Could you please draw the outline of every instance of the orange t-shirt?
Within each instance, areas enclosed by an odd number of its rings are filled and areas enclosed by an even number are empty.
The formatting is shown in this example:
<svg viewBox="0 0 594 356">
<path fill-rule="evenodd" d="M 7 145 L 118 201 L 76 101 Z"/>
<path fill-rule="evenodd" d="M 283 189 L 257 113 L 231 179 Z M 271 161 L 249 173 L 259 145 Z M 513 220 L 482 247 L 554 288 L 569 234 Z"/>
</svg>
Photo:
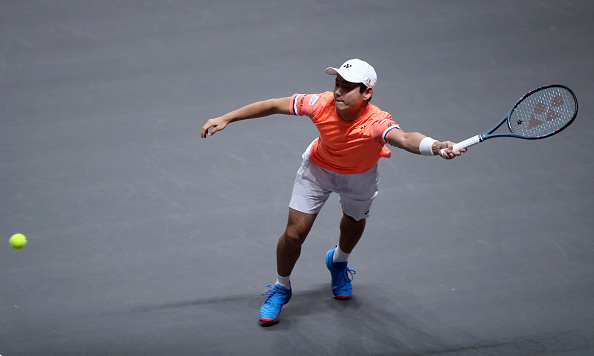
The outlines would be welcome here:
<svg viewBox="0 0 594 356">
<path fill-rule="evenodd" d="M 321 135 L 311 145 L 310 158 L 321 167 L 342 174 L 356 174 L 365 172 L 372 168 L 381 157 L 391 157 L 390 150 L 385 146 L 388 132 L 395 129 L 400 130 L 399 126 L 393 121 L 390 114 L 381 110 L 374 105 L 368 104 L 366 110 L 360 118 L 352 122 L 348 122 L 341 119 L 336 111 L 334 97 L 332 92 L 327 92 L 320 94 L 294 94 L 291 99 L 291 111 L 292 115 L 309 116 Z"/>
</svg>

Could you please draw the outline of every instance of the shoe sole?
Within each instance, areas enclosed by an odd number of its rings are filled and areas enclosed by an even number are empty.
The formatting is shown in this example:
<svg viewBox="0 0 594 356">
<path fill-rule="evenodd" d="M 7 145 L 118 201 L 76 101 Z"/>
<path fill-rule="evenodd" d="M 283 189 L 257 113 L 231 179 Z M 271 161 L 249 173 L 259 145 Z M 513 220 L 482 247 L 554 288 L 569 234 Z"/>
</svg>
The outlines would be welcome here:
<svg viewBox="0 0 594 356">
<path fill-rule="evenodd" d="M 278 317 L 274 319 L 266 318 L 261 318 L 258 320 L 262 323 L 266 324 L 276 322 L 278 319 Z"/>
</svg>

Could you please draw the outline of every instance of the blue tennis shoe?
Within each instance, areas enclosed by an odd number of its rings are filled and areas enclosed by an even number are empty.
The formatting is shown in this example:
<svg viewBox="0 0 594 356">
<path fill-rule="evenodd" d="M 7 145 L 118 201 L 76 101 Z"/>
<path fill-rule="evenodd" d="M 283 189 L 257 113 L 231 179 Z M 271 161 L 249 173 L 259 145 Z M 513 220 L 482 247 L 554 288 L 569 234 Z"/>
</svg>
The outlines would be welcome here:
<svg viewBox="0 0 594 356">
<path fill-rule="evenodd" d="M 351 282 L 356 271 L 352 270 L 347 267 L 348 262 L 333 262 L 333 255 L 335 249 L 331 249 L 326 256 L 326 265 L 331 274 L 332 280 L 332 290 L 335 298 L 340 299 L 350 299 L 352 292 L 352 286 Z"/>
<path fill-rule="evenodd" d="M 262 306 L 259 313 L 259 318 L 260 322 L 265 323 L 270 323 L 275 322 L 278 318 L 280 314 L 283 305 L 284 305 L 290 301 L 292 294 L 292 290 L 284 287 L 278 284 L 273 285 L 268 285 L 266 286 L 273 289 L 267 291 L 262 295 L 268 297 Z"/>
</svg>

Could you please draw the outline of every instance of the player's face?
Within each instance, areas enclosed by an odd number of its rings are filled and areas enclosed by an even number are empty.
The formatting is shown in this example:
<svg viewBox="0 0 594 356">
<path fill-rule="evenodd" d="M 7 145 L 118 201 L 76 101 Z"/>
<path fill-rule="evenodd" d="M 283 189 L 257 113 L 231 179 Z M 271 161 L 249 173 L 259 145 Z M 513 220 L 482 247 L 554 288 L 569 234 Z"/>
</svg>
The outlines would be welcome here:
<svg viewBox="0 0 594 356">
<path fill-rule="evenodd" d="M 351 109 L 355 109 L 366 103 L 367 99 L 370 99 L 371 87 L 361 93 L 360 86 L 358 83 L 352 83 L 345 80 L 339 75 L 337 74 L 334 89 L 334 94 L 335 104 L 338 111 L 342 111 Z"/>
</svg>

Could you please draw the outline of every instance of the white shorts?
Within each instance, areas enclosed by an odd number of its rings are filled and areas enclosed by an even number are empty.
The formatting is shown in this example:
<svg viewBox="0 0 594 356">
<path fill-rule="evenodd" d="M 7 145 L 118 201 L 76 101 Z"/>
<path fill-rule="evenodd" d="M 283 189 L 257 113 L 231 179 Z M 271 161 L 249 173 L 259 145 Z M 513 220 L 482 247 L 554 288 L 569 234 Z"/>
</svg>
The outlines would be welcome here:
<svg viewBox="0 0 594 356">
<path fill-rule="evenodd" d="M 313 214 L 319 213 L 332 192 L 339 194 L 343 213 L 358 221 L 369 217 L 370 208 L 374 199 L 378 195 L 379 173 L 377 164 L 366 172 L 358 174 L 341 174 L 320 167 L 310 159 L 310 145 L 303 155 L 303 162 L 297 173 L 289 206 L 293 209 L 304 213 Z"/>
</svg>

